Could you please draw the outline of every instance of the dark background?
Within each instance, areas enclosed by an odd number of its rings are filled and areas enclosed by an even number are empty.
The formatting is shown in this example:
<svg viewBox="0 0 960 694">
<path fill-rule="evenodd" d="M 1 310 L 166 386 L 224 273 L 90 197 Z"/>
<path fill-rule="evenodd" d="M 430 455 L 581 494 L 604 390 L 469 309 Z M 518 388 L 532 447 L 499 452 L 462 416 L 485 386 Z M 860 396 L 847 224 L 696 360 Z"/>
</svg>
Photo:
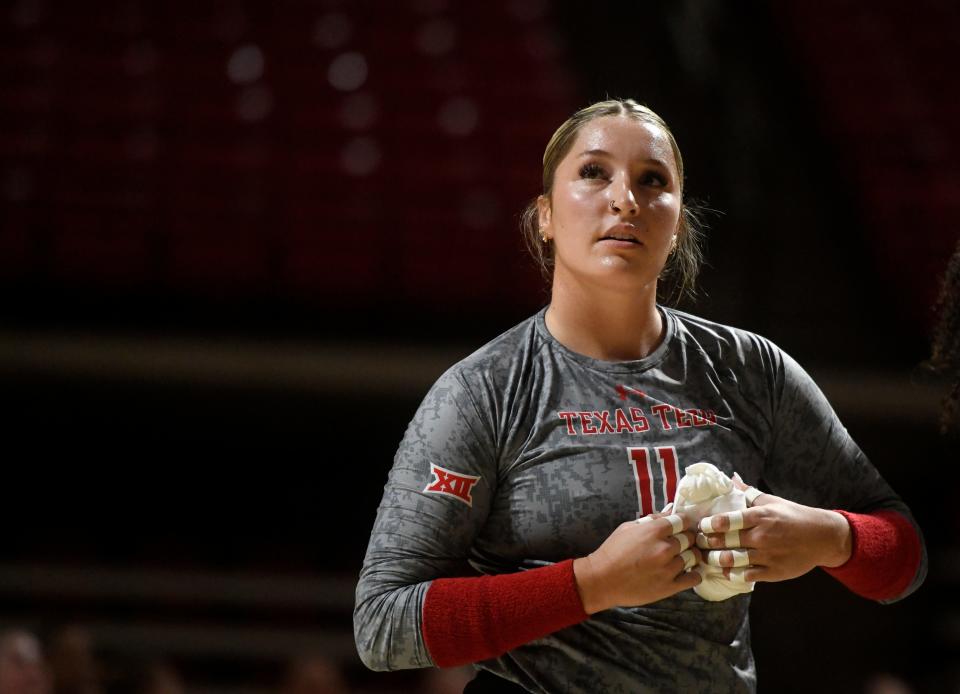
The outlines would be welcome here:
<svg viewBox="0 0 960 694">
<path fill-rule="evenodd" d="M 606 96 L 634 97 L 664 115 L 684 152 L 688 195 L 710 209 L 708 259 L 693 312 L 771 337 L 816 377 L 863 449 L 912 507 L 926 532 L 932 567 L 925 587 L 905 602 L 883 608 L 857 597 L 818 572 L 788 584 L 758 586 L 752 612 L 761 691 L 879 691 L 878 674 L 894 675 L 908 691 L 958 691 L 960 557 L 952 502 L 958 451 L 937 433 L 939 387 L 920 366 L 927 355 L 938 279 L 958 238 L 960 183 L 956 64 L 960 12 L 951 2 L 557 2 L 514 0 L 469 4 L 440 0 L 397 2 L 51 2 L 20 0 L 0 6 L 0 375 L 6 456 L 0 486 L 0 626 L 23 625 L 44 633 L 68 622 L 85 626 L 103 652 L 168 657 L 194 691 L 269 688 L 295 654 L 319 651 L 342 666 L 355 687 L 378 691 L 417 686 L 414 673 L 373 676 L 359 666 L 351 636 L 352 589 L 393 452 L 421 397 L 443 369 L 544 305 L 547 291 L 521 247 L 516 217 L 539 189 L 540 159 L 549 135 L 574 109 Z"/>
</svg>

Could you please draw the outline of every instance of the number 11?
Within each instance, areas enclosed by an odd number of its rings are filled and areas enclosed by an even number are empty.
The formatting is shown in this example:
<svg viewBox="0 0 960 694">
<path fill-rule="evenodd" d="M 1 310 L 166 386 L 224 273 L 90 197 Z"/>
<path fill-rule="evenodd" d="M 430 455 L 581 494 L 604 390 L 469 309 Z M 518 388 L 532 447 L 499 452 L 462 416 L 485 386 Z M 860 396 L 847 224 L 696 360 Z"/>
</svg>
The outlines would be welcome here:
<svg viewBox="0 0 960 694">
<path fill-rule="evenodd" d="M 674 499 L 680 471 L 675 446 L 655 447 L 656 461 L 652 460 L 647 447 L 627 447 L 628 459 L 632 466 L 636 482 L 641 517 L 661 509 Z"/>
</svg>

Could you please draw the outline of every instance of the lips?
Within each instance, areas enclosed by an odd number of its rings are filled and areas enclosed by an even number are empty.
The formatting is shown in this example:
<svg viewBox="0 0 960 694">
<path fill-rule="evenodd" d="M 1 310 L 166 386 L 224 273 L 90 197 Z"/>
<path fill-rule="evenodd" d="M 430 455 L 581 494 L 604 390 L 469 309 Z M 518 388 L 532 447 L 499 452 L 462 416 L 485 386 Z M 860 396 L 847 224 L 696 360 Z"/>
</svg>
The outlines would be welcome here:
<svg viewBox="0 0 960 694">
<path fill-rule="evenodd" d="M 632 224 L 622 223 L 613 226 L 605 232 L 599 241 L 613 241 L 637 244 L 641 244 L 638 231 Z"/>
</svg>

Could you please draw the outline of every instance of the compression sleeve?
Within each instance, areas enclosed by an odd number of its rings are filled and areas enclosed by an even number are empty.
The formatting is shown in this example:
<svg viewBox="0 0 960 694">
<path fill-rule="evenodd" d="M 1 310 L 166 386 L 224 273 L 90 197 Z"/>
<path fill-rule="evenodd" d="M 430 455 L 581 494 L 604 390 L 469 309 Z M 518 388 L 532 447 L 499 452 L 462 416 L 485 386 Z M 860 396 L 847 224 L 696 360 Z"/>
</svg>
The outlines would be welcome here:
<svg viewBox="0 0 960 694">
<path fill-rule="evenodd" d="M 767 342 L 765 356 L 770 375 L 772 435 L 763 474 L 764 481 L 774 493 L 806 505 L 831 509 L 843 509 L 853 532 L 854 552 L 848 563 L 828 572 L 860 595 L 886 603 L 902 599 L 918 588 L 926 574 L 927 562 L 922 533 L 906 504 L 891 488 L 853 440 L 815 382 L 791 357 Z"/>
<path fill-rule="evenodd" d="M 372 530 L 356 590 L 354 633 L 358 652 L 365 665 L 377 671 L 433 666 L 422 635 L 423 605 L 428 588 L 434 579 L 474 574 L 465 560 L 469 549 L 486 520 L 497 479 L 495 425 L 488 416 L 491 407 L 479 407 L 456 366 L 443 375 L 429 391 L 408 426 L 394 460 Z"/>
<path fill-rule="evenodd" d="M 853 550 L 850 559 L 843 565 L 832 568 L 824 567 L 825 571 L 842 583 L 850 590 L 864 597 L 881 601 L 894 599 L 906 591 L 920 567 L 922 556 L 921 540 L 910 521 L 904 516 L 895 511 L 880 511 L 870 514 L 858 514 L 840 510 L 851 526 Z"/>
<path fill-rule="evenodd" d="M 433 661 L 439 667 L 457 666 L 496 657 L 516 647 L 587 619 L 575 582 L 572 559 L 552 565 L 516 573 L 493 576 L 436 579 L 427 591 L 423 612 L 423 635 Z"/>
</svg>

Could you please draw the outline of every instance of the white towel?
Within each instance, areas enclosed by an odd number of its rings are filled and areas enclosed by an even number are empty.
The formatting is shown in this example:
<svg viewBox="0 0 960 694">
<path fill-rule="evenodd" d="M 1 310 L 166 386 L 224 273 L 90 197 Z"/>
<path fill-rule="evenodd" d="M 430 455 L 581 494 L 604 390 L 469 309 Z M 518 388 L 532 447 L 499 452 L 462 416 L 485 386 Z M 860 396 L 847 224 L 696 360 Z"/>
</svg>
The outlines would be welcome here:
<svg viewBox="0 0 960 694">
<path fill-rule="evenodd" d="M 745 510 L 748 506 L 745 494 L 734 486 L 732 480 L 715 466 L 704 461 L 687 466 L 683 477 L 678 484 L 674 500 L 673 513 L 683 512 L 693 518 L 692 527 L 697 527 L 702 518 L 720 513 Z M 693 589 L 702 598 L 709 601 L 721 601 L 738 594 L 752 592 L 755 583 L 742 580 L 742 569 L 732 570 L 730 579 L 726 578 L 721 567 L 702 564 L 690 569 L 699 572 L 704 580 Z"/>
</svg>

